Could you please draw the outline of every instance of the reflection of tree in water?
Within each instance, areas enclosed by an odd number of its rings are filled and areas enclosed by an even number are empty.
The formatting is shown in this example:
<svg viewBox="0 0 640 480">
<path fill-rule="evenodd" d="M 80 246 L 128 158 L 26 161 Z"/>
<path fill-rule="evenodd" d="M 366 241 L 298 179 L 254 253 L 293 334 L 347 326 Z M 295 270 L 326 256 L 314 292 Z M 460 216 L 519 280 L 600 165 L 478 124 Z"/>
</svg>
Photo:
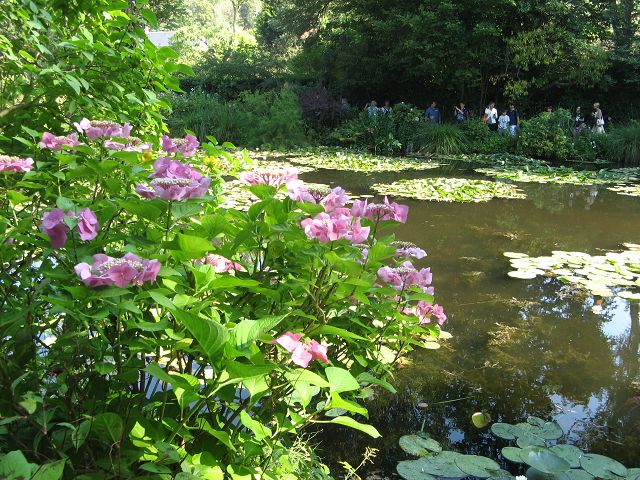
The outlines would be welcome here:
<svg viewBox="0 0 640 480">
<path fill-rule="evenodd" d="M 579 301 L 573 296 L 572 302 L 558 293 L 558 283 L 549 279 L 529 287 L 530 297 L 541 299 L 535 302 L 511 300 L 457 306 L 450 330 L 454 336 L 448 346 L 437 352 L 418 353 L 413 362 L 400 370 L 394 383 L 398 389 L 398 396 L 382 395 L 370 402 L 371 421 L 383 433 L 383 439 L 373 442 L 356 433 L 342 431 L 330 436 L 330 450 L 339 453 L 340 459 L 355 460 L 368 444 L 382 449 L 377 462 L 389 471 L 393 470 L 397 461 L 405 456 L 397 447 L 397 439 L 403 434 L 420 429 L 423 419 L 428 432 L 454 449 L 499 458 L 499 452 L 504 443 L 483 430 L 476 430 L 469 420 L 473 412 L 487 410 L 496 421 L 519 422 L 532 415 L 549 418 L 555 409 L 550 396 L 556 394 L 573 403 L 586 404 L 591 396 L 598 395 L 615 399 L 624 362 L 624 376 L 638 377 L 638 334 L 618 347 L 601 331 L 606 317 L 592 313 L 590 300 Z M 616 420 L 617 405 L 612 409 L 599 413 L 598 424 L 611 423 L 610 433 L 619 437 L 626 417 Z M 619 452 L 612 451 L 587 438 L 588 449 L 626 460 Z M 628 447 L 624 455 L 640 454 L 640 445 L 629 437 L 621 440 Z M 475 296 L 491 295 L 491 286 L 480 283 Z M 635 347 L 636 356 L 618 363 L 624 353 L 632 352 Z M 430 406 L 425 410 L 416 407 L 421 400 Z M 619 402 L 624 403 L 629 397 L 627 393 Z"/>
<path fill-rule="evenodd" d="M 598 409 L 592 422 L 586 425 L 581 434 L 581 440 L 588 448 L 600 451 L 607 455 L 617 458 L 624 463 L 631 466 L 638 466 L 638 458 L 640 458 L 640 303 L 632 302 L 630 307 L 631 311 L 631 324 L 629 328 L 618 340 L 614 348 L 616 366 L 615 383 L 607 392 L 606 400 Z"/>
</svg>

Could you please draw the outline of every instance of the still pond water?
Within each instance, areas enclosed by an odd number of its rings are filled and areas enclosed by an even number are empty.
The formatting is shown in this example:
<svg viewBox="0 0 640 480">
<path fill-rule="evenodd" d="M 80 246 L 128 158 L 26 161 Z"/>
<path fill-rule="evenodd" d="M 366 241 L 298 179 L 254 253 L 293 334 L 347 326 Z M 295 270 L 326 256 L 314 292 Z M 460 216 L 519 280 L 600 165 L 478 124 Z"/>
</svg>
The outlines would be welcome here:
<svg viewBox="0 0 640 480">
<path fill-rule="evenodd" d="M 400 435 L 419 430 L 424 420 L 426 432 L 454 451 L 486 455 L 498 460 L 503 441 L 473 427 L 469 418 L 475 411 L 488 411 L 495 421 L 522 422 L 530 415 L 556 419 L 568 434 L 570 441 L 586 450 L 611 456 L 631 467 L 640 466 L 640 307 L 618 298 L 604 301 L 602 314 L 593 313 L 594 297 L 564 288 L 558 280 L 540 277 L 530 281 L 507 278 L 509 263 L 502 253 L 509 250 L 534 256 L 549 255 L 552 250 L 580 251 L 595 255 L 610 250 L 619 250 L 622 242 L 640 243 L 640 198 L 622 196 L 598 187 L 539 184 L 520 184 L 528 199 L 500 200 L 474 204 L 463 204 L 401 200 L 410 207 L 409 222 L 396 230 L 397 239 L 416 243 L 430 254 L 422 262 L 432 268 L 437 302 L 445 307 L 448 318 L 445 329 L 454 335 L 441 350 L 420 352 L 398 371 L 395 381 L 398 396 L 382 395 L 370 402 L 371 421 L 384 436 L 377 440 L 343 429 L 331 429 L 318 436 L 320 454 L 337 475 L 342 469 L 336 463 L 345 460 L 357 466 L 366 445 L 381 449 L 374 465 L 388 474 L 394 472 L 397 461 L 408 457 L 396 446 Z M 368 187 L 374 183 L 390 183 L 401 178 L 432 176 L 473 176 L 449 169 L 415 173 L 368 174 L 322 170 L 301 175 L 307 181 L 341 186 L 355 194 L 372 194 Z M 422 402 L 429 404 L 426 409 L 416 406 Z"/>
</svg>

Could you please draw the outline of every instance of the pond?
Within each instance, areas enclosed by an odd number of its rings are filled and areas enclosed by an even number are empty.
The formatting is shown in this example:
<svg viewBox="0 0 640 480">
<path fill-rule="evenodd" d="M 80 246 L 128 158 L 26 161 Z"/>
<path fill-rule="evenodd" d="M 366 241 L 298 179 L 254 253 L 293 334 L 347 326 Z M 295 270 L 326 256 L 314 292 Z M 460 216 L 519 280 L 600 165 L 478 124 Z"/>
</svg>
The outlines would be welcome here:
<svg viewBox="0 0 640 480">
<path fill-rule="evenodd" d="M 472 413 L 486 410 L 495 421 L 521 422 L 531 415 L 558 420 L 572 442 L 586 450 L 611 456 L 633 468 L 640 462 L 640 306 L 616 297 L 602 301 L 564 286 L 560 281 L 546 276 L 524 281 L 506 276 L 511 269 L 504 251 L 523 252 L 533 256 L 550 255 L 553 250 L 580 251 L 595 255 L 611 250 L 619 250 L 624 242 L 640 243 L 640 199 L 616 194 L 602 186 L 582 186 L 521 183 L 517 185 L 526 195 L 527 199 L 496 199 L 482 203 L 453 203 L 401 200 L 410 207 L 409 222 L 396 230 L 397 239 L 416 243 L 430 254 L 421 262 L 433 269 L 437 302 L 445 307 L 448 318 L 445 329 L 454 335 L 441 350 L 417 352 L 398 372 L 394 383 L 398 396 L 381 394 L 370 402 L 371 421 L 384 436 L 377 441 L 345 429 L 325 430 L 318 437 L 320 455 L 331 464 L 334 474 L 342 471 L 337 462 L 345 460 L 357 466 L 367 445 L 380 449 L 372 469 L 392 474 L 397 461 L 408 457 L 396 446 L 400 435 L 419 430 L 424 420 L 426 431 L 451 449 L 500 459 L 499 449 L 506 444 L 488 433 L 488 429 L 478 430 L 471 423 Z M 302 174 L 303 180 L 340 186 L 356 194 L 373 194 L 369 187 L 376 183 L 389 183 L 405 178 L 448 177 L 485 178 L 468 170 L 461 171 L 449 166 L 420 172 L 362 173 L 323 170 Z"/>
</svg>

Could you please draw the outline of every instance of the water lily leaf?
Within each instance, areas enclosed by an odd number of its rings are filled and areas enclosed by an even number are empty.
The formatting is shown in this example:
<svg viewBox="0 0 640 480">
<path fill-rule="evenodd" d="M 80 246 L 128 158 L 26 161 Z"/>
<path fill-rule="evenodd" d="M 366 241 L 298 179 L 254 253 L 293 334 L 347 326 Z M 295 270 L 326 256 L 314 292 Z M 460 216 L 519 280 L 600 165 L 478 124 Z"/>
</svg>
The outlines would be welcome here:
<svg viewBox="0 0 640 480">
<path fill-rule="evenodd" d="M 619 297 L 624 299 L 631 300 L 636 300 L 636 301 L 640 300 L 640 292 L 621 291 L 618 294 Z"/>
<path fill-rule="evenodd" d="M 442 448 L 438 442 L 430 438 L 424 438 L 423 436 L 415 435 L 404 435 L 399 440 L 399 445 L 402 450 L 411 455 L 422 457 L 426 455 L 430 452 L 441 452 Z"/>
<path fill-rule="evenodd" d="M 503 255 L 504 256 L 508 258 L 517 259 L 521 259 L 526 258 L 529 256 L 527 254 L 515 252 L 504 252 Z"/>
<path fill-rule="evenodd" d="M 632 469 L 628 469 L 627 474 L 626 480 L 640 480 L 640 468 L 630 468 Z"/>
<path fill-rule="evenodd" d="M 508 460 L 518 463 L 525 463 L 520 454 L 523 452 L 523 449 L 516 447 L 509 447 L 511 446 L 502 448 L 501 452 L 504 457 Z"/>
<path fill-rule="evenodd" d="M 538 470 L 531 466 L 526 473 L 527 480 L 570 480 L 570 479 L 566 472 L 561 473 L 549 474 L 542 472 Z"/>
<path fill-rule="evenodd" d="M 396 469 L 398 473 L 403 479 L 408 480 L 437 480 L 435 477 L 427 473 L 423 468 L 425 459 L 423 458 L 417 460 L 412 460 L 400 461 L 397 466 Z"/>
<path fill-rule="evenodd" d="M 461 478 L 469 476 L 456 465 L 456 458 L 463 456 L 455 452 L 445 451 L 436 456 L 422 458 L 422 469 L 427 473 L 438 477 Z"/>
<path fill-rule="evenodd" d="M 562 429 L 558 423 L 554 422 L 545 422 L 540 429 L 536 431 L 536 435 L 537 435 L 547 440 L 554 440 L 560 438 L 564 433 Z"/>
<path fill-rule="evenodd" d="M 538 275 L 535 271 L 529 270 L 514 270 L 516 271 L 512 271 L 508 272 L 508 276 L 512 277 L 513 278 L 524 279 L 528 280 L 529 279 L 534 279 Z"/>
<path fill-rule="evenodd" d="M 615 479 L 616 475 L 620 477 L 625 477 L 627 474 L 627 469 L 620 463 L 606 456 L 595 454 L 585 454 L 580 459 L 580 464 L 583 469 L 594 476 L 605 479 Z"/>
<path fill-rule="evenodd" d="M 571 469 L 566 472 L 562 475 L 566 475 L 569 479 L 570 480 L 591 480 L 595 477 L 592 475 L 585 471 L 581 469 Z"/>
<path fill-rule="evenodd" d="M 564 459 L 569 463 L 571 468 L 580 468 L 580 459 L 583 454 L 582 450 L 577 447 L 570 445 L 560 444 L 562 445 L 556 445 L 550 448 L 551 451 Z"/>
<path fill-rule="evenodd" d="M 526 432 L 522 435 L 518 436 L 516 442 L 519 447 L 523 448 L 533 446 L 537 446 L 542 447 L 546 445 L 545 440 L 541 437 L 532 433 Z"/>
<path fill-rule="evenodd" d="M 457 467 L 469 476 L 480 478 L 487 478 L 491 476 L 491 472 L 500 470 L 500 466 L 494 461 L 486 457 L 475 455 L 460 455 L 454 458 L 454 460 Z"/>
<path fill-rule="evenodd" d="M 514 440 L 517 438 L 517 434 L 518 430 L 512 425 L 507 423 L 494 423 L 491 427 L 491 432 L 495 435 L 506 440 Z"/>
<path fill-rule="evenodd" d="M 551 451 L 550 449 L 538 447 L 525 447 L 521 453 L 521 458 L 530 466 L 544 473 L 553 474 L 565 472 L 570 469 L 570 464 L 565 460 Z"/>
</svg>

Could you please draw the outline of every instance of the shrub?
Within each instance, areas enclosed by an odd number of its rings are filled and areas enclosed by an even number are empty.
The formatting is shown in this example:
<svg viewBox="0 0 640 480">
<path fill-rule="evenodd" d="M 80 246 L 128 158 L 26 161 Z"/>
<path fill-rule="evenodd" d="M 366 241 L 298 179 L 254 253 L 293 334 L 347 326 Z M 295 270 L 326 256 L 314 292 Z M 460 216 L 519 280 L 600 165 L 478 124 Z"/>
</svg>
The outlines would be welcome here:
<svg viewBox="0 0 640 480">
<path fill-rule="evenodd" d="M 390 155 L 399 151 L 402 145 L 396 137 L 394 120 L 392 116 L 380 115 L 371 116 L 366 112 L 361 112 L 356 118 L 349 120 L 332 132 L 331 138 L 342 146 L 353 147 L 358 149 L 372 151 L 377 154 L 386 154 Z"/>
<path fill-rule="evenodd" d="M 127 125 L 85 120 L 78 123 L 85 136 L 43 137 L 45 149 L 29 143 L 31 158 L 1 158 L 0 209 L 0 295 L 4 300 L 0 334 L 0 416 L 0 475 L 4 478 L 148 479 L 157 478 L 261 478 L 267 480 L 294 478 L 325 478 L 326 472 L 301 445 L 290 448 L 306 426 L 327 423 L 351 427 L 377 438 L 377 429 L 360 421 L 368 416 L 363 401 L 379 388 L 395 391 L 387 380 L 395 362 L 413 349 L 436 346 L 444 313 L 433 301 L 430 270 L 413 268 L 407 257 L 423 258 L 426 253 L 409 244 L 395 244 L 383 230 L 407 219 L 407 207 L 387 202 L 379 206 L 361 200 L 346 208 L 344 190 L 307 189 L 290 170 L 238 172 L 240 162 L 210 143 L 201 152 L 194 137 L 177 140 L 162 138 L 162 152 L 151 166 L 156 135 L 136 140 Z M 219 207 L 221 189 L 252 200 L 248 211 Z M 221 178 L 234 175 L 240 180 L 226 186 Z"/>
<path fill-rule="evenodd" d="M 315 86 L 313 87 L 298 87 L 297 92 L 298 96 L 303 118 L 307 124 L 311 125 L 317 130 L 327 127 L 334 127 L 340 122 L 345 120 L 351 114 L 351 109 L 348 104 L 333 97 L 326 87 Z"/>
<path fill-rule="evenodd" d="M 452 125 L 431 125 L 427 124 L 427 128 L 424 128 L 420 133 L 419 141 L 420 143 L 420 150 L 437 155 L 448 155 L 461 153 L 467 150 L 468 146 L 468 142 L 466 137 L 460 128 Z"/>
<path fill-rule="evenodd" d="M 612 159 L 617 162 L 629 166 L 640 166 L 640 122 L 633 121 L 624 126 L 612 129 L 609 134 L 609 149 Z"/>
<path fill-rule="evenodd" d="M 519 137 L 519 150 L 526 156 L 549 160 L 566 160 L 573 157 L 573 122 L 570 112 L 563 109 L 559 109 L 552 113 L 544 112 L 529 120 L 522 121 Z"/>
<path fill-rule="evenodd" d="M 469 153 L 489 154 L 506 153 L 510 152 L 515 141 L 514 137 L 503 137 L 490 130 L 486 123 L 480 120 L 471 119 L 462 123 L 460 127 L 469 142 L 468 149 Z"/>
<path fill-rule="evenodd" d="M 213 135 L 217 138 L 224 138 L 237 145 L 245 147 L 254 147 L 266 145 L 281 147 L 304 146 L 308 144 L 308 139 L 297 96 L 289 87 L 278 91 L 243 93 L 238 100 L 224 101 L 220 97 L 197 90 L 172 97 L 173 110 L 167 122 L 172 133 L 179 135 L 192 130 L 201 140 L 208 135 Z"/>
</svg>

